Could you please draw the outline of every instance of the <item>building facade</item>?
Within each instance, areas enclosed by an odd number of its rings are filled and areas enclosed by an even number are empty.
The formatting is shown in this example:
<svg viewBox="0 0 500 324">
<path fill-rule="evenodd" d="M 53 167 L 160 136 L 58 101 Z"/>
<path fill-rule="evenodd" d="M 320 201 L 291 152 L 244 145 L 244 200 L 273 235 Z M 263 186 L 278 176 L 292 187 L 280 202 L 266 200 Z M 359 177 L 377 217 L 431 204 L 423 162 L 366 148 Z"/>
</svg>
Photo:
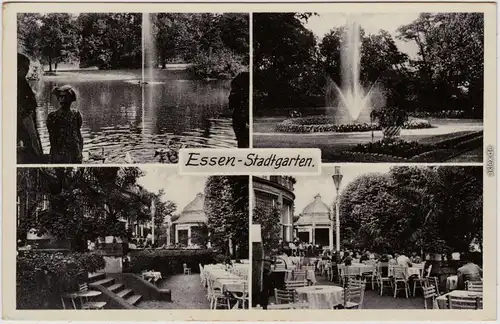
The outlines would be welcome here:
<svg viewBox="0 0 500 324">
<path fill-rule="evenodd" d="M 331 223 L 332 211 L 328 205 L 322 201 L 321 197 L 318 193 L 314 198 L 314 200 L 305 207 L 294 225 L 296 229 L 298 238 L 303 242 L 325 246 L 330 246 L 330 238 L 334 237 L 333 228 Z"/>
<path fill-rule="evenodd" d="M 253 176 L 253 206 L 258 207 L 271 207 L 280 206 L 280 219 L 275 220 L 282 226 L 280 238 L 285 242 L 291 242 L 294 238 L 293 218 L 294 210 L 294 204 L 295 196 L 293 192 L 295 180 L 291 177 L 283 176 Z"/>
<path fill-rule="evenodd" d="M 195 232 L 200 230 L 200 228 L 207 223 L 207 217 L 204 211 L 204 196 L 202 193 L 198 193 L 193 201 L 186 205 L 186 206 L 182 211 L 180 217 L 172 223 L 175 227 L 175 244 L 182 244 L 189 247 L 192 247 L 196 245 L 194 238 Z"/>
</svg>

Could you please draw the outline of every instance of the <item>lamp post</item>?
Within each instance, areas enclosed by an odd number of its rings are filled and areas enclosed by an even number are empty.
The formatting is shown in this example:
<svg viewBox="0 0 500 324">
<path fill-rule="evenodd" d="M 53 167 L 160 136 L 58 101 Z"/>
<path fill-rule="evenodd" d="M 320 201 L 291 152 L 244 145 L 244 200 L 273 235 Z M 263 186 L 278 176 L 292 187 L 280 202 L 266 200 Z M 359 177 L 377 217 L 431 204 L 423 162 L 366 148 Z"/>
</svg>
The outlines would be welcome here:
<svg viewBox="0 0 500 324">
<path fill-rule="evenodd" d="M 334 183 L 336 191 L 335 208 L 335 214 L 336 236 L 336 247 L 337 263 L 340 263 L 340 231 L 339 208 L 339 190 L 341 182 L 343 176 L 340 171 L 340 166 L 335 166 L 335 168 L 334 175 L 332 176 Z M 332 218 L 332 229 L 333 227 L 333 216 Z"/>
<path fill-rule="evenodd" d="M 152 245 L 154 245 L 155 241 L 155 215 L 156 209 L 154 199 L 152 199 L 151 206 L 152 224 Z"/>
</svg>

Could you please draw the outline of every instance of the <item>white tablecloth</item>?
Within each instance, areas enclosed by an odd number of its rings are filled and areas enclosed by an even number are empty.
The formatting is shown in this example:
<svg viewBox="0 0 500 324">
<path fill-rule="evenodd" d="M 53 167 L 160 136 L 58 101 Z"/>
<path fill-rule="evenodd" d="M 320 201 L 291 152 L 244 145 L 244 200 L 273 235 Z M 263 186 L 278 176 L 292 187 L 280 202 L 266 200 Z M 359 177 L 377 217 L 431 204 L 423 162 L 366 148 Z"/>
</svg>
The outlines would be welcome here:
<svg viewBox="0 0 500 324">
<path fill-rule="evenodd" d="M 151 278 L 155 281 L 156 281 L 163 278 L 162 277 L 161 272 L 149 271 L 145 271 L 147 272 L 143 272 L 142 275 L 143 279 Z"/>
<path fill-rule="evenodd" d="M 304 300 L 308 302 L 310 309 L 332 309 L 336 306 L 343 303 L 343 288 L 335 286 L 319 285 L 321 286 L 315 286 L 301 287 L 296 289 L 299 300 Z"/>
<path fill-rule="evenodd" d="M 206 265 L 204 268 L 204 274 L 205 280 L 212 282 L 213 288 L 219 288 L 224 291 L 231 291 L 240 292 L 244 290 L 244 284 L 246 280 L 235 274 L 225 270 L 224 266 L 220 265 Z"/>
</svg>

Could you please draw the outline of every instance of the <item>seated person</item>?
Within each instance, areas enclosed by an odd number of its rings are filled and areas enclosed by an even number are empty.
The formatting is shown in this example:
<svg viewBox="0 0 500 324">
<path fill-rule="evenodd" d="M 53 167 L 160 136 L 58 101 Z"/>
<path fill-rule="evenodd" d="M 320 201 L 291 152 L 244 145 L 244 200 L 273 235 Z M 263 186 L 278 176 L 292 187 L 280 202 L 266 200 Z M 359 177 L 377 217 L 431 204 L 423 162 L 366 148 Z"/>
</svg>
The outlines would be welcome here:
<svg viewBox="0 0 500 324">
<path fill-rule="evenodd" d="M 465 281 L 481 281 L 483 272 L 481 268 L 473 262 L 471 256 L 467 255 L 465 259 L 466 264 L 459 268 L 457 271 L 458 280 L 457 287 L 460 290 L 465 290 Z"/>
<path fill-rule="evenodd" d="M 398 265 L 406 267 L 411 267 L 412 265 L 410 258 L 403 254 L 405 253 L 401 254 L 402 255 L 396 253 L 395 255 L 396 257 L 396 261 Z"/>
</svg>

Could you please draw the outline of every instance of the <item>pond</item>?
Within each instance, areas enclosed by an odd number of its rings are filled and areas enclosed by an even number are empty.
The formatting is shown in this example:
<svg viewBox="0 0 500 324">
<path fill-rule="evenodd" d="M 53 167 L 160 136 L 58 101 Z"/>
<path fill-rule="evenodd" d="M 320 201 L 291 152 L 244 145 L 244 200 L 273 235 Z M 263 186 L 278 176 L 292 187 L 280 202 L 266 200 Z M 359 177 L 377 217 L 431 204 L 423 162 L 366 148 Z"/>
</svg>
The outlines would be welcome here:
<svg viewBox="0 0 500 324">
<path fill-rule="evenodd" d="M 48 114 L 58 108 L 57 99 L 50 94 L 53 87 L 68 84 L 74 87 L 77 94 L 77 101 L 73 103 L 72 108 L 79 110 L 83 118 L 82 134 L 84 140 L 84 163 L 93 163 L 85 159 L 90 154 L 104 154 L 106 163 L 143 163 L 158 162 L 159 157 L 155 157 L 155 150 L 185 147 L 231 148 L 238 146 L 232 127 L 228 105 L 228 99 L 230 88 L 230 81 L 196 81 L 190 80 L 185 70 L 154 70 L 151 76 L 154 81 L 148 80 L 147 84 L 141 84 L 142 72 L 137 70 L 101 71 L 78 71 L 58 72 L 57 76 L 44 76 L 42 80 L 30 83 L 37 97 L 37 122 L 45 155 L 49 153 L 50 146 L 46 122 Z"/>
</svg>

